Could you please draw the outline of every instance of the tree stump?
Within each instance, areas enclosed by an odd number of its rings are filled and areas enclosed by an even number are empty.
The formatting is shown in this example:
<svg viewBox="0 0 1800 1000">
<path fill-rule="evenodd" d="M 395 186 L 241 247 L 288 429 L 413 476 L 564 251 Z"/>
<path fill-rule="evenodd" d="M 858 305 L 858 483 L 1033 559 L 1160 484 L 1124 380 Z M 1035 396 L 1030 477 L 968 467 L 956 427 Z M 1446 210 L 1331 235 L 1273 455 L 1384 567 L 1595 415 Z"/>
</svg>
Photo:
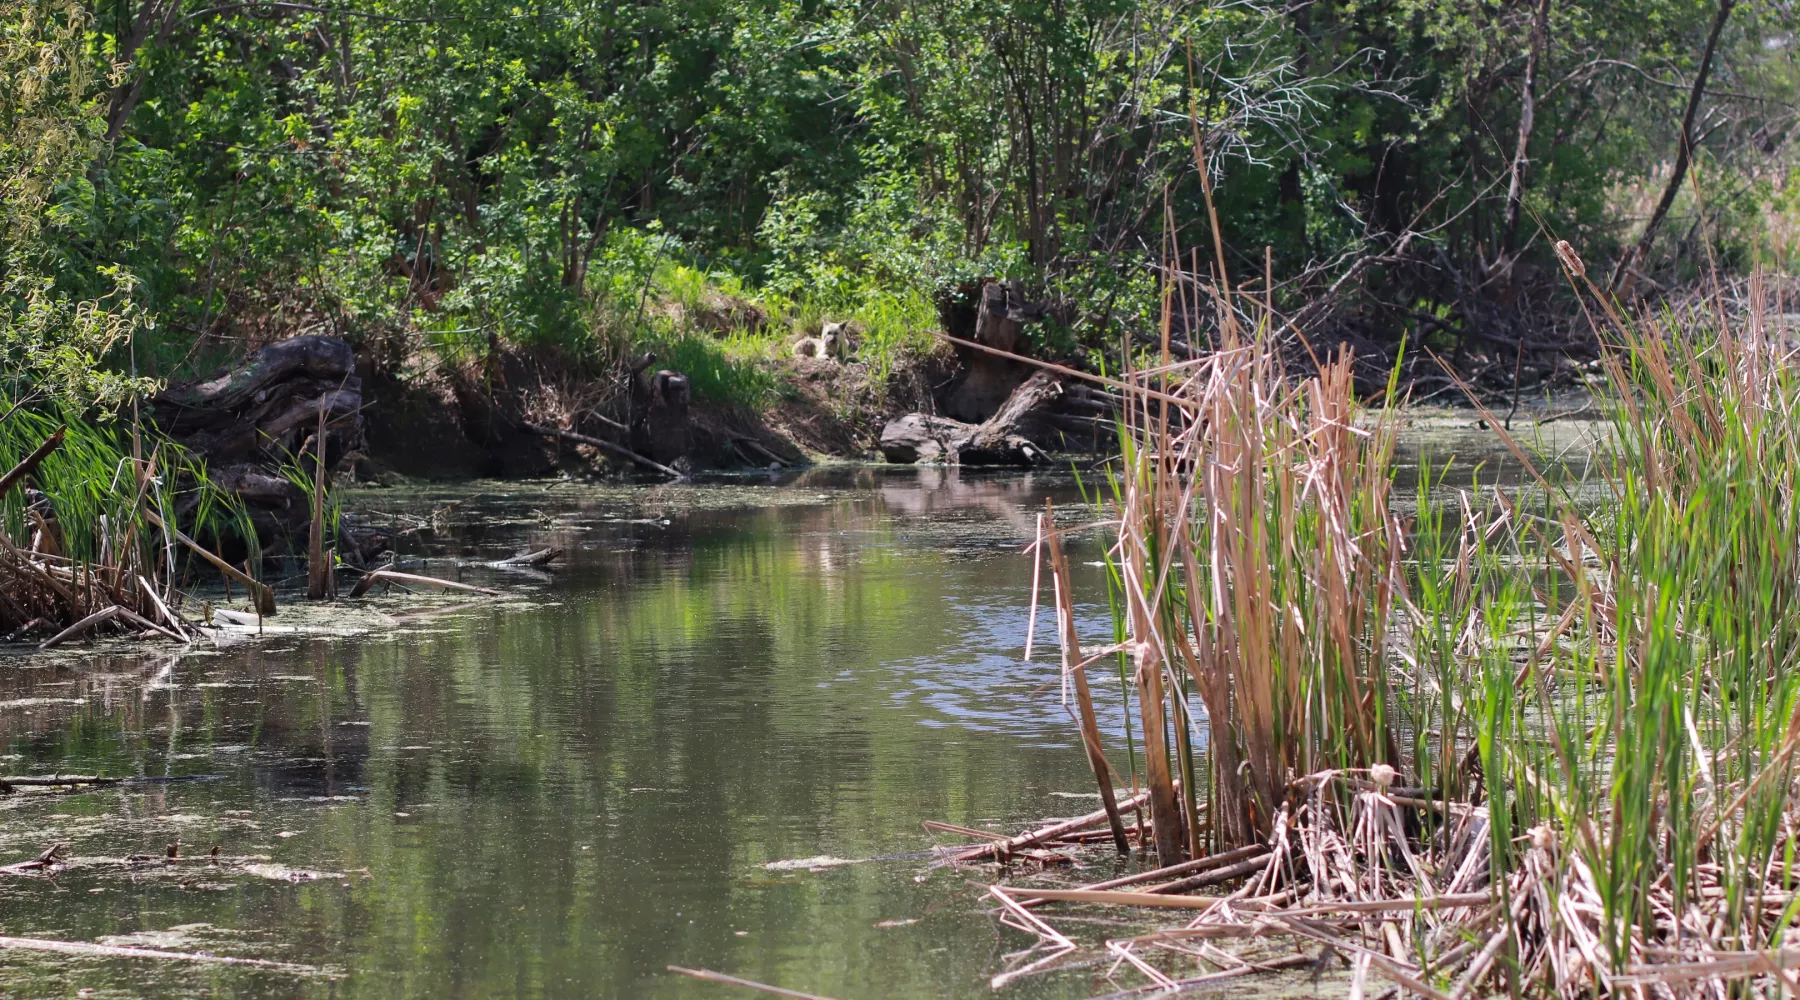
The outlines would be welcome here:
<svg viewBox="0 0 1800 1000">
<path fill-rule="evenodd" d="M 972 466 L 1005 466 L 1030 467 L 1044 462 L 1049 454 L 1035 440 L 1060 440 L 1061 432 L 1050 418 L 1052 408 L 1064 393 L 1062 383 L 1050 372 L 1039 372 L 1017 387 L 990 418 L 979 425 L 920 413 L 907 414 L 890 421 L 883 429 L 879 445 L 887 461 L 899 464 L 938 463 Z"/>
<path fill-rule="evenodd" d="M 972 286 L 965 286 L 940 305 L 941 318 L 950 335 L 999 351 L 1024 354 L 1023 325 L 1042 318 L 1044 306 L 1026 301 L 1021 283 L 986 279 Z M 943 399 L 943 409 L 950 417 L 968 423 L 980 423 L 992 417 L 1031 373 L 1031 368 L 1020 362 L 957 343 L 955 349 L 964 374 Z M 973 316 L 969 315 L 968 299 L 974 299 Z"/>
<path fill-rule="evenodd" d="M 326 427 L 325 467 L 328 473 L 362 443 L 362 389 L 351 347 L 339 338 L 310 335 L 275 342 L 253 353 L 234 366 L 219 369 L 204 379 L 172 386 L 152 398 L 148 414 L 162 432 L 206 462 L 208 477 L 244 500 L 254 526 L 265 543 L 295 535 L 308 527 L 311 503 L 305 493 L 279 473 L 282 466 L 303 461 L 310 472 L 316 450 L 315 438 L 322 408 Z"/>
<path fill-rule="evenodd" d="M 631 438 L 633 450 L 659 463 L 668 464 L 687 455 L 692 447 L 692 431 L 689 411 L 691 399 L 690 384 L 686 374 L 669 370 L 658 370 L 653 375 L 641 372 L 633 378 Z"/>
</svg>

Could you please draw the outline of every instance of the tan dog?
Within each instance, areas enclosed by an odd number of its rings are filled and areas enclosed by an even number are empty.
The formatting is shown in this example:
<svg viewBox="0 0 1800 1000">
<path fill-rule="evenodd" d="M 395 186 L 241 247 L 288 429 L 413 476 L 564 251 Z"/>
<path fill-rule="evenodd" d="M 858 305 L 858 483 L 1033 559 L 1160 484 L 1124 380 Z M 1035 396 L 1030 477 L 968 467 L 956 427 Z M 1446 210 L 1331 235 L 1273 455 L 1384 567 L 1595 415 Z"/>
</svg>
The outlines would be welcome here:
<svg viewBox="0 0 1800 1000">
<path fill-rule="evenodd" d="M 798 357 L 827 358 L 841 361 L 846 353 L 845 324 L 841 322 L 825 323 L 818 337 L 803 337 L 795 341 L 792 346 L 793 356 Z"/>
</svg>

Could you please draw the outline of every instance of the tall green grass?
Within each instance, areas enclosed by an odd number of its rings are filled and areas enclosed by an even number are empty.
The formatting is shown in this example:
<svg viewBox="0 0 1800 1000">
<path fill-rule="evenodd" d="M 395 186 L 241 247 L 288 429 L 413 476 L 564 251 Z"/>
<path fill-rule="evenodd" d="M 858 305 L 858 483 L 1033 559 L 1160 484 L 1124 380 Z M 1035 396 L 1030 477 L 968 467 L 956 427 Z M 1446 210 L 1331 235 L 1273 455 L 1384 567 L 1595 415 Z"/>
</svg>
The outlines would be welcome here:
<svg viewBox="0 0 1800 1000">
<path fill-rule="evenodd" d="M 0 602 L 0 623 L 10 632 L 36 619 L 44 625 L 65 624 L 111 601 L 148 615 L 155 613 L 144 584 L 162 592 L 175 585 L 187 555 L 152 518 L 202 537 L 239 536 L 254 548 L 256 536 L 240 501 L 208 480 L 204 467 L 180 446 L 149 432 L 135 440 L 121 421 L 99 422 L 80 412 L 56 406 L 11 407 L 0 424 L 0 472 L 14 467 L 62 428 L 62 444 L 41 461 L 27 479 L 0 498 L 0 532 L 6 538 L 6 600 Z"/>
<path fill-rule="evenodd" d="M 1800 377 L 1791 348 L 1769 336 L 1759 288 L 1748 314 L 1732 316 L 1718 301 L 1684 312 L 1627 316 L 1600 298 L 1611 404 L 1597 462 L 1604 499 L 1598 506 L 1557 482 L 1556 521 L 1530 533 L 1546 576 L 1560 579 L 1569 592 L 1544 609 L 1552 654 L 1532 660 L 1526 689 L 1536 712 L 1521 716 L 1506 753 L 1507 776 L 1521 787 L 1543 788 L 1536 810 L 1554 823 L 1604 907 L 1602 943 L 1615 972 L 1670 940 L 1669 922 L 1742 949 L 1779 945 L 1792 920 L 1791 907 L 1771 920 L 1760 897 L 1794 887 L 1794 755 L 1800 736 L 1800 438 Z M 1704 893 L 1724 894 L 1716 907 Z M 1543 720 L 1541 737 L 1528 723 Z"/>
</svg>

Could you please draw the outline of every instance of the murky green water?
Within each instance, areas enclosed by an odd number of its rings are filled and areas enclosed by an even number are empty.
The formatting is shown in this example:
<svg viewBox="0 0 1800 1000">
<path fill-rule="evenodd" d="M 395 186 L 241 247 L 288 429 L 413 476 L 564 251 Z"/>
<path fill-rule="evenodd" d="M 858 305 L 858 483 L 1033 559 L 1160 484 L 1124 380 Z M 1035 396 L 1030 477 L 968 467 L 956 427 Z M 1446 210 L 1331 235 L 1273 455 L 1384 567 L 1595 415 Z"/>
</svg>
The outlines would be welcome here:
<svg viewBox="0 0 1800 1000">
<path fill-rule="evenodd" d="M 84 773 L 190 779 L 73 793 L 0 797 L 0 864 L 28 859 L 60 841 L 76 860 L 53 880 L 0 875 L 0 934 L 251 956 L 321 968 L 330 975 L 0 951 L 0 996 L 499 997 L 713 997 L 752 994 L 668 973 L 668 965 L 711 969 L 839 999 L 990 996 L 987 980 L 1032 940 L 995 922 L 969 875 L 931 866 L 926 818 L 1000 830 L 1095 808 L 1089 778 L 1048 662 L 1023 663 L 1031 564 L 1018 553 L 1046 496 L 1077 505 L 1072 476 L 967 475 L 941 470 L 823 469 L 794 477 L 670 488 L 495 483 L 432 491 L 365 491 L 350 501 L 400 528 L 439 519 L 401 544 L 419 570 L 505 589 L 501 600 L 392 595 L 323 608 L 293 603 L 277 624 L 303 621 L 341 636 L 270 634 L 178 657 L 144 643 L 118 652 L 0 660 L 0 773 Z M 1488 461 L 1482 480 L 1521 478 L 1496 452 L 1491 434 L 1412 431 L 1408 455 Z M 1080 997 L 1114 989 L 1093 965 L 1007 988 L 1012 997 Z M 548 544 L 568 551 L 552 574 L 499 572 L 475 564 Z M 1085 565 L 1083 633 L 1098 642 L 1110 633 L 1099 570 Z M 218 845 L 224 863 L 115 860 L 134 854 L 163 858 L 172 842 L 189 858 Z M 858 863 L 809 871 L 766 866 L 822 855 Z M 1098 684 L 1103 719 L 1120 720 L 1117 685 Z M 1124 929 L 1070 918 L 1097 942 Z M 1099 858 L 1079 878 L 1108 878 L 1118 863 Z"/>
<path fill-rule="evenodd" d="M 548 578 L 464 567 L 462 578 L 504 587 L 516 598 L 425 617 L 399 617 L 456 601 L 388 596 L 370 635 L 320 638 L 275 635 L 177 658 L 146 653 L 11 663 L 0 669 L 4 772 L 208 777 L 204 780 L 0 799 L 0 863 L 26 859 L 60 841 L 79 859 L 163 854 L 178 839 L 185 855 L 268 856 L 263 873 L 333 873 L 300 884 L 207 864 L 74 865 L 54 880 L 0 877 L 0 933 L 267 957 L 331 969 L 337 978 L 139 960 L 81 959 L 0 951 L 0 988 L 6 997 L 117 996 L 717 997 L 738 990 L 668 974 L 668 964 L 708 968 L 837 998 L 983 996 L 1005 953 L 1031 941 L 996 924 L 964 876 L 906 856 L 814 871 L 767 870 L 767 863 L 819 856 L 859 859 L 926 852 L 934 841 L 919 820 L 1005 826 L 1092 809 L 1091 786 L 1047 664 L 1021 663 L 1031 569 L 1018 552 L 1045 494 L 1073 503 L 1072 479 L 826 469 L 789 482 L 642 491 L 511 484 L 463 501 L 427 552 L 491 560 L 540 543 L 565 546 L 569 558 Z M 466 489 L 437 495 L 368 492 L 352 505 L 420 514 Z M 1101 984 L 1090 969 L 1015 989 L 1020 996 L 1086 996 Z"/>
</svg>

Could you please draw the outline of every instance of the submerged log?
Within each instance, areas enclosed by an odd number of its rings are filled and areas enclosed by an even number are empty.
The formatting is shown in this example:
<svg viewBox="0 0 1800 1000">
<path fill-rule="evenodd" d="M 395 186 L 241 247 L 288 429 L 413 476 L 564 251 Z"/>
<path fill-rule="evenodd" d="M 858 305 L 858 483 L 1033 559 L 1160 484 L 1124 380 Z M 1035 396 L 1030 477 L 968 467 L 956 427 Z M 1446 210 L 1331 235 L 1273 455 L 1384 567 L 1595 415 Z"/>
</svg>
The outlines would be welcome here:
<svg viewBox="0 0 1800 1000">
<path fill-rule="evenodd" d="M 486 563 L 491 568 L 535 567 L 549 564 L 561 558 L 564 551 L 560 548 L 550 547 L 517 555 L 507 558 Z"/>
</svg>

